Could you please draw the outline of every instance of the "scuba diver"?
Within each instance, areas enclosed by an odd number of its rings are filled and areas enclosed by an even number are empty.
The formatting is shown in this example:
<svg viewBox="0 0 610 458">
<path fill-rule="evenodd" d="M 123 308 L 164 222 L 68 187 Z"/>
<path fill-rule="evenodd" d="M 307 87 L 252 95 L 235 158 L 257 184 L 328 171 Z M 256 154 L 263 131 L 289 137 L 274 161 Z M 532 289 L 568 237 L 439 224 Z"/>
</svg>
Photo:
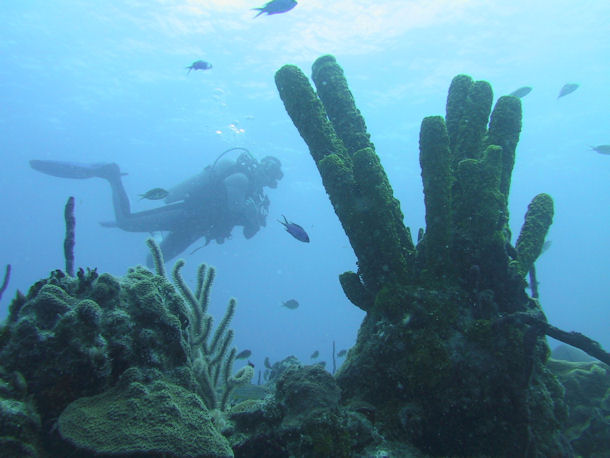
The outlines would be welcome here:
<svg viewBox="0 0 610 458">
<path fill-rule="evenodd" d="M 265 226 L 270 202 L 263 187 L 276 188 L 283 175 L 280 161 L 272 156 L 266 156 L 259 162 L 244 148 L 232 148 L 221 153 L 212 165 L 205 167 L 203 171 L 182 183 L 168 190 L 164 201 L 166 205 L 149 210 L 131 213 L 129 199 L 122 184 L 120 168 L 116 163 L 87 164 L 42 160 L 31 160 L 30 164 L 33 169 L 49 175 L 65 178 L 85 179 L 95 177 L 106 179 L 111 186 L 115 221 L 101 224 L 106 227 L 116 227 L 131 232 L 167 232 L 160 245 L 165 261 L 174 258 L 199 239 L 205 237 L 205 246 L 213 239 L 220 244 L 230 237 L 233 227 L 242 225 L 244 238 L 249 239 Z M 237 150 L 243 151 L 235 160 L 223 157 L 228 153 Z"/>
</svg>

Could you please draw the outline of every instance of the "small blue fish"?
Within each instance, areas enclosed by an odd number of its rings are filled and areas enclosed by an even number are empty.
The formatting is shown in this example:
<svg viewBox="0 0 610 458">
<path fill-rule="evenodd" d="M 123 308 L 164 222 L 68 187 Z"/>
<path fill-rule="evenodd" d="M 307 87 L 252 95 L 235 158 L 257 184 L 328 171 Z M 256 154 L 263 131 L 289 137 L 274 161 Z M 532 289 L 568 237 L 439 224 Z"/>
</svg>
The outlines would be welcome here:
<svg viewBox="0 0 610 458">
<path fill-rule="evenodd" d="M 262 7 L 252 9 L 259 11 L 255 18 L 265 13 L 269 15 L 277 14 L 286 12 L 294 8 L 298 3 L 294 0 L 271 0 Z"/>
<path fill-rule="evenodd" d="M 291 234 L 293 237 L 302 242 L 309 243 L 310 241 L 309 237 L 305 230 L 299 225 L 295 223 L 288 221 L 283 214 L 284 222 L 278 220 L 285 228 L 287 232 Z"/>
<path fill-rule="evenodd" d="M 281 305 L 291 310 L 294 310 L 298 308 L 299 306 L 299 304 L 297 300 L 293 299 L 289 299 L 289 300 L 282 302 L 282 304 Z"/>
<path fill-rule="evenodd" d="M 212 64 L 208 62 L 202 60 L 198 60 L 194 62 L 191 65 L 186 67 L 187 71 L 188 69 L 187 75 L 192 70 L 207 70 L 212 68 Z"/>
</svg>

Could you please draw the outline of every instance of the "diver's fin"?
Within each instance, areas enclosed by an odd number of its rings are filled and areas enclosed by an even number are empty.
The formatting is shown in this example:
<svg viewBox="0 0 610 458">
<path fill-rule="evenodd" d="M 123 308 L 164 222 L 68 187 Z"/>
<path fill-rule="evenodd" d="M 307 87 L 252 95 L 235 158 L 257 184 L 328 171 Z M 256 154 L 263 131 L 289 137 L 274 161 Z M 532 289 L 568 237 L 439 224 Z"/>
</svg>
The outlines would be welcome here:
<svg viewBox="0 0 610 458">
<path fill-rule="evenodd" d="M 95 177 L 110 179 L 121 175 L 119 167 L 116 163 L 95 163 L 91 164 L 48 160 L 30 160 L 30 165 L 33 169 L 46 174 L 58 177 L 65 178 L 83 179 Z"/>
</svg>

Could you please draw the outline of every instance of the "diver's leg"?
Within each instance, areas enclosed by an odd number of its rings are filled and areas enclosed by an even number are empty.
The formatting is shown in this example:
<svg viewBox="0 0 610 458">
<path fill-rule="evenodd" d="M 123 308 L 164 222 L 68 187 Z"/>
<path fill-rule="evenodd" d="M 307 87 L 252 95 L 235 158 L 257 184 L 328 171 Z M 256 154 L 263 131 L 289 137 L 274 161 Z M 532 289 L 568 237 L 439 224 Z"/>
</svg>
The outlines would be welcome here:
<svg viewBox="0 0 610 458">
<path fill-rule="evenodd" d="M 106 179 L 111 187 L 116 224 L 102 223 L 106 226 L 116 226 L 126 231 L 139 232 L 148 232 L 166 230 L 174 230 L 183 212 L 183 204 L 176 204 L 147 211 L 131 214 L 130 203 L 122 182 L 120 168 L 116 163 L 107 163 L 87 164 L 61 161 L 39 160 L 31 160 L 30 164 L 33 169 L 49 175 L 63 178 L 84 179 L 96 177 Z"/>
<path fill-rule="evenodd" d="M 74 162 L 45 160 L 30 160 L 30 165 L 33 169 L 46 174 L 62 178 L 85 179 L 95 177 L 102 177 L 112 169 L 117 164 L 109 163 L 94 163 L 90 164 Z"/>
<path fill-rule="evenodd" d="M 113 205 L 117 226 L 121 228 L 127 224 L 131 216 L 130 202 L 122 182 L 120 170 L 118 164 L 112 163 L 106 167 L 103 174 L 95 175 L 107 180 L 111 186 Z"/>
<path fill-rule="evenodd" d="M 131 213 L 129 199 L 122 183 L 121 176 L 118 166 L 115 163 L 115 168 L 109 168 L 103 178 L 107 179 L 111 187 L 115 217 L 117 226 L 125 231 L 136 232 L 171 231 L 175 230 L 180 227 L 181 223 L 184 219 L 185 212 L 183 203 L 176 203 L 153 209 L 135 213 Z"/>
<path fill-rule="evenodd" d="M 84 179 L 97 177 L 106 179 L 111 184 L 113 199 L 113 203 L 117 224 L 120 228 L 122 220 L 123 221 L 130 216 L 130 205 L 128 197 L 124 189 L 121 179 L 121 175 L 119 167 L 116 163 L 108 163 L 88 164 L 62 161 L 40 160 L 31 160 L 30 165 L 33 169 L 49 175 L 63 178 Z"/>
</svg>

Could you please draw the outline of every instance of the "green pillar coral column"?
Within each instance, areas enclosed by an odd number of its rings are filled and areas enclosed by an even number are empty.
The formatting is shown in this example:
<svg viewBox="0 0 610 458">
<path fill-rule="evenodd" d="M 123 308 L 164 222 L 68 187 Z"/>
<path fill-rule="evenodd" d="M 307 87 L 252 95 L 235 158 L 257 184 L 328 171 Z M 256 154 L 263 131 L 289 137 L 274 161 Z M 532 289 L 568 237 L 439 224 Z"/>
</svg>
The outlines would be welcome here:
<svg viewBox="0 0 610 458">
<path fill-rule="evenodd" d="M 307 144 L 317 165 L 324 156 L 335 153 L 339 156 L 345 156 L 345 148 L 336 135 L 333 126 L 329 121 L 325 109 L 313 90 L 307 78 L 297 66 L 285 65 L 276 74 L 275 79 L 278 90 L 287 112 L 291 117 L 300 134 Z"/>
<path fill-rule="evenodd" d="M 375 195 L 375 207 L 379 214 L 376 218 L 381 217 L 385 224 L 390 225 L 387 231 L 398 237 L 400 245 L 407 251 L 414 250 L 411 237 L 403 223 L 403 216 L 399 203 L 393 196 L 392 188 L 376 153 L 367 131 L 365 121 L 357 107 L 342 70 L 333 56 L 327 55 L 317 59 L 312 66 L 312 78 L 316 86 L 318 96 L 322 102 L 338 136 L 344 144 L 348 154 L 353 159 L 355 177 L 359 187 L 366 187 L 368 183 L 375 182 L 375 186 L 370 189 L 361 189 L 361 195 Z"/>
<path fill-rule="evenodd" d="M 478 266 L 484 278 L 495 282 L 506 259 L 504 248 L 507 241 L 504 236 L 506 207 L 504 197 L 500 191 L 502 167 L 502 149 L 497 146 L 490 146 L 485 151 L 481 159 L 467 159 L 460 162 L 455 173 L 456 182 L 453 188 L 453 222 L 452 259 L 458 272 L 465 272 L 474 266 Z M 491 286 L 489 281 L 485 281 L 485 287 Z"/>
<path fill-rule="evenodd" d="M 323 56 L 313 65 L 321 101 L 317 97 L 306 78 L 297 67 L 286 65 L 276 73 L 276 84 L 287 111 L 308 146 L 318 168 L 331 201 L 359 261 L 359 273 L 366 287 L 371 291 L 378 291 L 383 284 L 397 281 L 407 275 L 407 257 L 413 246 L 407 231 L 402 222 L 402 214 L 398 202 L 393 196 L 393 191 L 368 138 L 364 121 L 356 108 L 341 69 L 331 56 Z M 370 243 L 373 238 L 378 244 Z"/>
<path fill-rule="evenodd" d="M 449 271 L 449 252 L 451 221 L 451 189 L 453 182 L 450 164 L 449 138 L 444 120 L 439 116 L 425 118 L 422 123 L 420 131 L 420 162 L 426 212 L 426 229 L 423 248 L 426 264 L 432 274 L 441 275 Z"/>
<path fill-rule="evenodd" d="M 364 119 L 356 106 L 342 69 L 337 63 L 333 56 L 328 55 L 317 58 L 312 67 L 312 79 L 316 85 L 317 93 L 325 108 L 337 134 L 341 139 L 350 155 L 363 148 L 373 147 L 366 129 L 366 125 Z"/>
<path fill-rule="evenodd" d="M 503 96 L 497 102 L 490 119 L 489 129 L 489 133 L 487 141 L 487 145 L 497 145 L 502 147 L 502 161 L 503 165 L 500 189 L 504 195 L 506 200 L 508 200 L 512 172 L 515 159 L 515 151 L 519 138 L 521 127 L 521 117 L 522 115 L 521 102 L 519 98 L 510 96 Z"/>
<path fill-rule="evenodd" d="M 529 205 L 521 231 L 516 244 L 517 253 L 518 269 L 519 273 L 524 277 L 532 267 L 534 262 L 541 253 L 545 238 L 552 222 L 554 211 L 552 198 L 547 194 L 542 193 L 535 196 Z"/>
<path fill-rule="evenodd" d="M 463 159 L 480 157 L 482 143 L 487 127 L 487 123 L 493 99 L 493 94 L 489 83 L 482 81 L 473 82 L 471 78 L 465 75 L 455 77 L 450 87 L 447 102 L 447 112 L 446 116 L 448 125 L 454 166 Z"/>
</svg>

